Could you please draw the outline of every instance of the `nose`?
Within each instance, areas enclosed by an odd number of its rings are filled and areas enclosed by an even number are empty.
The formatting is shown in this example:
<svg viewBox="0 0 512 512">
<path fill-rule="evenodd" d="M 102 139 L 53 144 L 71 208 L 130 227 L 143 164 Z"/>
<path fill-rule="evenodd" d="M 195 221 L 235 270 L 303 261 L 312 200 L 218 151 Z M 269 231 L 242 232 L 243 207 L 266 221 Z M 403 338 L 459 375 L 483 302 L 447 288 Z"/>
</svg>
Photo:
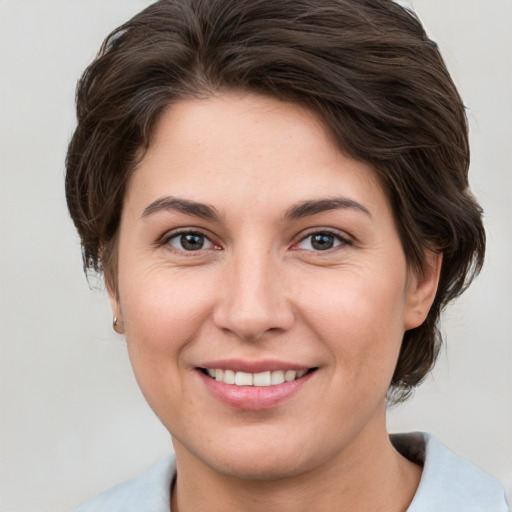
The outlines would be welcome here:
<svg viewBox="0 0 512 512">
<path fill-rule="evenodd" d="M 271 332 L 277 333 L 289 330 L 293 326 L 295 315 L 291 302 L 287 296 L 282 272 L 279 262 L 272 260 L 272 254 L 257 255 L 253 252 L 251 256 L 240 255 L 226 267 L 225 277 L 213 315 L 214 324 L 220 329 L 236 334 L 239 338 L 250 341 L 256 341 L 263 338 Z"/>
</svg>

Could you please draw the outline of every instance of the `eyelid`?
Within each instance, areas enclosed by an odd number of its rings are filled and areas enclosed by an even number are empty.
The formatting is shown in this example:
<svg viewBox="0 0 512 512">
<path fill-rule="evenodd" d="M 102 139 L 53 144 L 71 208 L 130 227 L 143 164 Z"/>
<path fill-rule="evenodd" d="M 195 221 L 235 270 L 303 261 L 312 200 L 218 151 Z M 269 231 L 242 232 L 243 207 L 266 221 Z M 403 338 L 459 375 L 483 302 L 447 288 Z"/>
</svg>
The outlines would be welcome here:
<svg viewBox="0 0 512 512">
<path fill-rule="evenodd" d="M 328 253 L 328 252 L 336 249 L 341 246 L 348 246 L 353 245 L 354 241 L 346 232 L 338 230 L 334 228 L 321 227 L 317 227 L 313 228 L 310 228 L 298 235 L 297 239 L 292 245 L 292 249 L 299 250 L 306 250 L 295 247 L 300 243 L 310 237 L 317 234 L 328 234 L 336 238 L 341 243 L 337 246 L 323 251 L 312 251 L 315 252 L 322 253 L 323 252 Z"/>
<path fill-rule="evenodd" d="M 205 237 L 214 247 L 205 249 L 199 249 L 196 251 L 189 251 L 172 248 L 176 251 L 186 253 L 200 253 L 206 250 L 221 250 L 222 248 L 219 243 L 215 241 L 214 236 L 202 228 L 191 226 L 176 228 L 167 232 L 159 238 L 155 245 L 160 246 L 170 245 L 169 242 L 170 240 L 183 235 L 192 234 L 198 234 Z M 322 251 L 313 251 L 316 252 L 327 252 L 334 250 L 340 246 L 347 246 L 355 244 L 353 238 L 344 231 L 329 227 L 314 227 L 306 230 L 300 233 L 292 244 L 291 248 L 295 250 L 307 250 L 305 249 L 300 249 L 296 247 L 299 243 L 316 234 L 328 234 L 334 237 L 341 243 L 336 247 Z"/>
<path fill-rule="evenodd" d="M 191 226 L 191 227 L 176 228 L 176 229 L 167 232 L 162 236 L 159 239 L 156 244 L 158 246 L 170 246 L 170 241 L 180 236 L 189 234 L 194 235 L 201 235 L 212 244 L 213 248 L 202 248 L 195 251 L 191 251 L 181 250 L 173 247 L 172 249 L 178 252 L 187 253 L 201 253 L 201 252 L 213 249 L 218 250 L 222 247 L 213 239 L 214 237 L 203 229 L 201 228 Z"/>
</svg>

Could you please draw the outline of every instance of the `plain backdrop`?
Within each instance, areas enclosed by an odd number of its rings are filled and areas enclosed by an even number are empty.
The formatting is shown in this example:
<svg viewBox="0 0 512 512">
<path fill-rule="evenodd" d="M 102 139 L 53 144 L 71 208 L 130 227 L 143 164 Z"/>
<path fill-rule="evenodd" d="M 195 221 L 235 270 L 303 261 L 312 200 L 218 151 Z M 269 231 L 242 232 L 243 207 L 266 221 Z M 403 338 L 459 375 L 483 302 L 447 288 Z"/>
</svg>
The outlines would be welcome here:
<svg viewBox="0 0 512 512">
<path fill-rule="evenodd" d="M 106 33 L 151 2 L 144 0 L 0 0 L 0 279 L 0 369 L 0 512 L 68 512 L 88 497 L 144 469 L 171 449 L 168 435 L 143 400 L 132 375 L 123 340 L 111 330 L 111 314 L 100 282 L 92 282 L 92 292 L 82 274 L 79 243 L 67 214 L 63 189 L 65 150 L 74 126 L 74 87 L 81 72 L 92 59 Z M 446 344 L 434 373 L 409 402 L 389 412 L 390 431 L 426 430 L 438 436 L 449 447 L 512 486 L 512 182 L 511 161 L 512 131 L 512 0 L 414 0 L 414 7 L 440 48 L 468 107 L 473 152 L 471 174 L 472 188 L 484 207 L 489 241 L 486 268 L 467 294 L 455 304 L 441 322 Z"/>
</svg>

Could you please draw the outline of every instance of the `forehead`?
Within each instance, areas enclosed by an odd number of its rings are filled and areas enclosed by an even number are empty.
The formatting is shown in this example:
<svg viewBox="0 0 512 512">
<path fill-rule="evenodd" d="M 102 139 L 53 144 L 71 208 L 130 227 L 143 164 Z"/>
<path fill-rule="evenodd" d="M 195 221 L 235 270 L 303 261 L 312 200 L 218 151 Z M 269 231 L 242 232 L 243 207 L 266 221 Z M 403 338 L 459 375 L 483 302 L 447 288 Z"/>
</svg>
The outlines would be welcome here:
<svg viewBox="0 0 512 512">
<path fill-rule="evenodd" d="M 258 204 L 274 205 L 314 196 L 327 197 L 334 194 L 350 194 L 353 199 L 372 203 L 382 201 L 383 189 L 374 169 L 368 164 L 351 158 L 342 153 L 319 118 L 311 111 L 293 103 L 283 102 L 273 98 L 251 94 L 229 93 L 204 99 L 181 101 L 168 108 L 163 114 L 157 126 L 150 146 L 133 175 L 128 192 L 129 197 L 135 192 L 147 202 L 165 194 L 185 196 L 189 199 L 217 204 L 227 198 L 245 201 L 249 195 L 257 198 Z"/>
</svg>

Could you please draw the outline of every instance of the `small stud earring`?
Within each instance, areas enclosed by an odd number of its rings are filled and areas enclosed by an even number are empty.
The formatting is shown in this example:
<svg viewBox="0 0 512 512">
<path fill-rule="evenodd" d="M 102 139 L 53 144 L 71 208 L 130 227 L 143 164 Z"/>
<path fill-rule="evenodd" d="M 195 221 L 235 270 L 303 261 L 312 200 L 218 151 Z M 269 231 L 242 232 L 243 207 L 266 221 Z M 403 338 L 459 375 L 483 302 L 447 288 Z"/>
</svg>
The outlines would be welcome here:
<svg viewBox="0 0 512 512">
<path fill-rule="evenodd" d="M 122 323 L 118 317 L 113 317 L 113 319 L 112 326 L 114 331 L 119 334 L 123 334 L 124 332 L 122 325 Z"/>
</svg>

